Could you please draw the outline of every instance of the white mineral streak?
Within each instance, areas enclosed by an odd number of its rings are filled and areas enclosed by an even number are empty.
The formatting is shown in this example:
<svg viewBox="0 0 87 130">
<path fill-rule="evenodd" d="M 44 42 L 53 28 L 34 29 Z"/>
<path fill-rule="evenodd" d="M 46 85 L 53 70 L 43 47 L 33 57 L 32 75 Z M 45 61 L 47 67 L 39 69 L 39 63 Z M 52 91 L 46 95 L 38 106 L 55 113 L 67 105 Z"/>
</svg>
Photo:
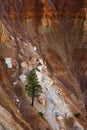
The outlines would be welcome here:
<svg viewBox="0 0 87 130">
<path fill-rule="evenodd" d="M 39 81 L 42 86 L 44 93 L 43 95 L 42 93 L 42 97 L 44 97 L 45 95 L 46 105 L 44 108 L 44 112 L 42 109 L 42 113 L 43 112 L 45 117 L 48 121 L 52 127 L 53 129 L 54 130 L 60 130 L 59 125 L 60 127 L 58 120 L 57 122 L 57 117 L 61 117 L 60 124 L 61 122 L 61 126 L 65 128 L 63 117 L 64 114 L 67 114 L 67 118 L 68 116 L 72 116 L 72 115 L 67 105 L 61 96 L 57 94 L 60 92 L 58 86 L 54 86 L 53 83 L 53 81 L 47 76 L 37 71 L 37 75 L 39 79 Z M 36 106 L 39 111 L 39 106 L 38 105 Z"/>
</svg>

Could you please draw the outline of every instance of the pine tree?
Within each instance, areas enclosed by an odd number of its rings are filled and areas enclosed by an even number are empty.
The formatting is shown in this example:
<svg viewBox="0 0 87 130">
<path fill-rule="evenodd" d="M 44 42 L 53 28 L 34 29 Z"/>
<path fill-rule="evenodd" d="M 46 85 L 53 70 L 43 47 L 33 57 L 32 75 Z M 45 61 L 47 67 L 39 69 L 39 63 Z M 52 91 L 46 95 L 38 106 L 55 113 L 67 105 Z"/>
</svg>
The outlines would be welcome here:
<svg viewBox="0 0 87 130">
<path fill-rule="evenodd" d="M 31 97 L 32 97 L 32 101 L 31 105 L 34 106 L 34 101 L 35 97 L 39 97 L 42 92 L 42 90 L 41 86 L 38 81 L 37 75 L 36 74 L 35 69 L 32 69 L 29 76 L 27 84 L 25 87 L 26 90 L 28 95 Z"/>
</svg>

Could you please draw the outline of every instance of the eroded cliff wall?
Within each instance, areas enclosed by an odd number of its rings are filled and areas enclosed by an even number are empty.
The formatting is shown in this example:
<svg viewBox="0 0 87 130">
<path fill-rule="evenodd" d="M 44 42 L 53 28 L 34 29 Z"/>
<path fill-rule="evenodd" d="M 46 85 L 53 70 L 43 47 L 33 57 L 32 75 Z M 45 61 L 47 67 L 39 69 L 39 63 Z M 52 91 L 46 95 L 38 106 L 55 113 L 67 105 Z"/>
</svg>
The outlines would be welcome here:
<svg viewBox="0 0 87 130">
<path fill-rule="evenodd" d="M 74 115 L 76 113 L 81 113 L 81 116 L 79 120 L 82 124 L 86 130 L 87 125 L 86 122 L 87 92 L 86 94 L 87 88 L 87 43 L 86 32 L 87 34 L 86 15 L 87 11 L 86 6 L 86 1 L 78 0 L 75 1 L 71 0 L 55 1 L 57 0 L 18 0 L 12 1 L 14 0 L 8 0 L 4 1 L 0 0 L 0 59 L 0 82 L 1 88 L 0 86 L 1 96 L 1 112 L 2 114 L 2 109 L 9 114 L 13 115 L 10 120 L 15 123 L 18 123 L 20 128 L 14 127 L 16 129 L 46 129 L 50 126 L 46 122 L 39 118 L 36 114 L 33 117 L 33 111 L 31 107 L 27 105 L 26 93 L 20 81 L 20 75 L 24 75 L 28 73 L 31 68 L 36 66 L 37 59 L 42 58 L 45 65 L 47 66 L 47 71 L 45 67 L 44 71 L 46 71 L 51 79 L 55 84 L 61 88 L 64 94 L 64 97 L 62 96 L 70 106 L 70 109 Z M 11 127 L 4 126 L 4 122 L 1 121 L 2 129 L 11 129 Z M 33 122 L 34 118 L 40 120 L 41 125 L 36 123 L 34 125 Z M 27 111 L 30 110 L 31 114 L 27 116 L 25 111 Z M 6 58 L 10 58 L 8 60 L 9 64 L 6 65 Z M 66 129 L 73 129 L 71 125 Z M 17 102 L 17 98 L 21 100 Z M 18 111 L 17 116 L 15 111 Z M 18 109 L 21 111 L 19 113 Z M 7 115 L 5 120 L 7 120 Z M 28 119 L 30 121 L 27 123 Z M 81 122 L 84 121 L 84 123 Z"/>
</svg>

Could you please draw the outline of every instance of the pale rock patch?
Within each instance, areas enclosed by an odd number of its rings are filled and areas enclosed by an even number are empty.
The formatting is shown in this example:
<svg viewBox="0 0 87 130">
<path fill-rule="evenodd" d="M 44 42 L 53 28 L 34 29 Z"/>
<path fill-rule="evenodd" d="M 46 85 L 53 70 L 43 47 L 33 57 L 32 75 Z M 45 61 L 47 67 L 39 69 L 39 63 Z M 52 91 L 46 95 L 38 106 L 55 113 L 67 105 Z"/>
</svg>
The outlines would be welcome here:
<svg viewBox="0 0 87 130">
<path fill-rule="evenodd" d="M 74 128 L 76 128 L 76 130 L 84 130 L 84 129 L 76 120 L 74 123 Z"/>
<path fill-rule="evenodd" d="M 27 80 L 27 76 L 23 74 L 19 76 L 19 78 L 21 82 L 25 82 Z"/>
<path fill-rule="evenodd" d="M 8 68 L 12 68 L 12 58 L 7 58 L 9 57 L 5 58 L 5 62 Z"/>
<path fill-rule="evenodd" d="M 37 51 L 37 47 L 33 47 L 33 50 L 36 51 Z"/>
<path fill-rule="evenodd" d="M 27 68 L 27 64 L 24 60 L 21 64 L 22 69 L 23 68 Z"/>
</svg>

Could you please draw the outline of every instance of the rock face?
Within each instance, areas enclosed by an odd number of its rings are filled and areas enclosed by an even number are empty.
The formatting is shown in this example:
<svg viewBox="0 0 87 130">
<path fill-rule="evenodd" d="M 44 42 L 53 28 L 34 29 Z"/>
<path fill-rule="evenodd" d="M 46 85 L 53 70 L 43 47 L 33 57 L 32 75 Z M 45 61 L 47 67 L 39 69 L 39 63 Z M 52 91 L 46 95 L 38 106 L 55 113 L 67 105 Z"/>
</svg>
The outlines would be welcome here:
<svg viewBox="0 0 87 130">
<path fill-rule="evenodd" d="M 50 124 L 54 130 L 63 129 L 71 130 L 76 129 L 74 126 L 76 127 L 75 121 L 81 123 L 77 126 L 82 126 L 79 128 L 86 130 L 87 128 L 87 123 L 86 119 L 87 113 L 87 1 L 77 0 L 62 0 L 64 1 L 51 0 L 4 0 L 6 1 L 0 0 L 0 93 L 1 91 L 0 98 L 0 129 L 5 130 L 12 130 L 10 129 L 19 130 L 47 130 L 47 129 L 51 130 Z M 46 98 L 58 96 L 54 94 L 55 89 L 54 86 L 56 85 L 60 90 L 59 94 L 69 106 L 69 111 L 73 114 L 80 113 L 80 117 L 78 118 L 73 117 L 73 124 L 67 125 L 70 122 L 65 119 L 61 122 L 57 122 L 55 116 L 54 118 L 55 113 L 51 113 L 51 117 L 47 112 L 48 115 L 46 119 L 48 120 L 49 124 L 43 119 L 38 115 L 37 111 L 30 107 L 30 103 L 28 98 L 26 97 L 26 93 L 24 87 L 24 82 L 21 82 L 21 80 L 26 81 L 30 71 L 34 66 L 38 72 L 42 74 L 42 77 L 38 77 L 40 80 L 44 76 L 46 80 L 43 82 L 41 82 L 44 87 L 48 86 L 46 92 L 49 92 L 46 97 Z M 42 103 L 41 110 L 44 111 L 44 106 L 52 112 L 52 107 L 57 106 L 57 101 L 52 99 L 50 103 L 48 99 L 43 98 L 41 102 Z M 62 122 L 65 128 L 59 127 Z M 38 109 L 39 104 L 37 103 L 35 107 Z M 57 115 L 57 119 L 60 116 L 62 115 Z M 50 117 L 54 119 L 50 121 Z M 55 126 L 52 123 L 53 120 L 54 122 Z M 11 58 L 7 60 L 5 58 Z M 45 93 L 43 89 L 43 93 Z M 64 123 L 65 122 L 69 122 L 68 123 Z M 19 77 L 24 76 L 26 77 Z M 60 109 L 63 110 L 63 108 Z"/>
</svg>

